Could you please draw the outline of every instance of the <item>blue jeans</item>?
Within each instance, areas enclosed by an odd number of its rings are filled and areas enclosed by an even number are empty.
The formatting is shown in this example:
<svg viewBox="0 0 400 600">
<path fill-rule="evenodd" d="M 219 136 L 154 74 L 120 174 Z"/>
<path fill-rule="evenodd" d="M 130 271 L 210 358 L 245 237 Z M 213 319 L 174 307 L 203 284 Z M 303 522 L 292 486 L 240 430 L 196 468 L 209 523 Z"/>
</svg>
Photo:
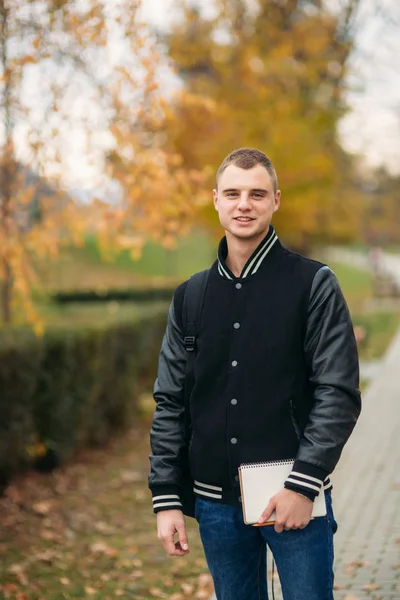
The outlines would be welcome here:
<svg viewBox="0 0 400 600">
<path fill-rule="evenodd" d="M 276 533 L 273 526 L 256 527 L 244 524 L 241 508 L 197 498 L 195 510 L 208 567 L 213 578 L 217 600 L 268 600 L 266 564 L 266 552 L 267 544 L 272 552 L 279 574 L 284 600 L 333 600 L 333 535 L 337 528 L 332 509 L 331 493 L 326 491 L 327 516 L 311 520 L 306 528 Z"/>
</svg>

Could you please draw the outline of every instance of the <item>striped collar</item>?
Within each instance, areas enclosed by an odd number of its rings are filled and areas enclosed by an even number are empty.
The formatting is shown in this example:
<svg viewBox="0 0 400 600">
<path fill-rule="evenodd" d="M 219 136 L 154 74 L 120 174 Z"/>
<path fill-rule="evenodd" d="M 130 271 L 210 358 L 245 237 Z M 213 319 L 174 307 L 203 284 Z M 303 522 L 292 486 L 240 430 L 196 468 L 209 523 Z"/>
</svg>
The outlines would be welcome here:
<svg viewBox="0 0 400 600">
<path fill-rule="evenodd" d="M 273 246 L 277 242 L 278 238 L 272 225 L 270 225 L 269 230 L 266 236 L 250 257 L 244 266 L 239 278 L 245 278 L 256 273 Z M 220 275 L 226 279 L 237 279 L 237 277 L 230 271 L 225 262 L 228 253 L 228 249 L 226 237 L 223 237 L 219 245 L 218 252 L 218 270 Z"/>
</svg>

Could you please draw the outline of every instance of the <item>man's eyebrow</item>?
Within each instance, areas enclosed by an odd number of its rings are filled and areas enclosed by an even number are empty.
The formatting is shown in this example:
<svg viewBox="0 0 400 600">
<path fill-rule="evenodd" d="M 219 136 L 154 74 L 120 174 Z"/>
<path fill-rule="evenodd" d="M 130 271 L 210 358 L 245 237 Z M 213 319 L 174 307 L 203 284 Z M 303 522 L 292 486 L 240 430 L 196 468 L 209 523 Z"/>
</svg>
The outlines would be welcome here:
<svg viewBox="0 0 400 600">
<path fill-rule="evenodd" d="M 253 192 L 267 194 L 268 192 L 268 190 L 260 188 L 254 188 L 256 189 L 251 189 L 250 192 Z M 221 191 L 224 193 L 235 192 L 236 192 L 240 191 L 236 188 L 228 188 Z"/>
</svg>

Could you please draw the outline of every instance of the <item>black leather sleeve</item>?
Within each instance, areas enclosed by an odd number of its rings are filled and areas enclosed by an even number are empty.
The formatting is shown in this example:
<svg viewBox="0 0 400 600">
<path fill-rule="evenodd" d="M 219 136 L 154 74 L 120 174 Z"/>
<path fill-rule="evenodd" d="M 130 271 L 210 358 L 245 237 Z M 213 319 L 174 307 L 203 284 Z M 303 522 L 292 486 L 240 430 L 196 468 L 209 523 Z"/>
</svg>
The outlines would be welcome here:
<svg viewBox="0 0 400 600">
<path fill-rule="evenodd" d="M 184 387 L 186 356 L 186 352 L 183 342 L 183 335 L 175 313 L 174 300 L 169 309 L 167 328 L 162 343 L 159 359 L 158 374 L 154 387 L 154 398 L 156 402 L 156 407 L 150 433 L 150 441 L 151 447 L 150 462 L 149 485 L 153 495 L 153 506 L 154 512 L 174 508 L 181 508 L 181 504 L 178 487 L 181 479 L 181 454 L 185 446 L 184 437 Z"/>
<path fill-rule="evenodd" d="M 309 369 L 314 399 L 313 407 L 310 413 L 308 422 L 303 433 L 297 458 L 299 468 L 304 472 L 307 465 L 321 470 L 321 476 L 331 473 L 339 460 L 342 450 L 355 425 L 361 410 L 361 400 L 359 388 L 359 366 L 357 348 L 350 314 L 336 277 L 329 267 L 322 267 L 315 275 L 310 295 L 307 327 L 304 348 Z"/>
</svg>

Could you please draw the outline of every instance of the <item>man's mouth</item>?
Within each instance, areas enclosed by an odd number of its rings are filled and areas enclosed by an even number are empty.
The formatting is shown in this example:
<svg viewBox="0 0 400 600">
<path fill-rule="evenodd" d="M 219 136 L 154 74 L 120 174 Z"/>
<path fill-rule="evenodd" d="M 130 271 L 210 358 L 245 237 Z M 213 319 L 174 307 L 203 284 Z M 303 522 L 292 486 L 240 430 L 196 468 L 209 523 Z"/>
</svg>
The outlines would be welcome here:
<svg viewBox="0 0 400 600">
<path fill-rule="evenodd" d="M 254 220 L 253 218 L 247 217 L 236 217 L 235 220 L 237 220 L 241 222 L 248 222 Z"/>
</svg>

